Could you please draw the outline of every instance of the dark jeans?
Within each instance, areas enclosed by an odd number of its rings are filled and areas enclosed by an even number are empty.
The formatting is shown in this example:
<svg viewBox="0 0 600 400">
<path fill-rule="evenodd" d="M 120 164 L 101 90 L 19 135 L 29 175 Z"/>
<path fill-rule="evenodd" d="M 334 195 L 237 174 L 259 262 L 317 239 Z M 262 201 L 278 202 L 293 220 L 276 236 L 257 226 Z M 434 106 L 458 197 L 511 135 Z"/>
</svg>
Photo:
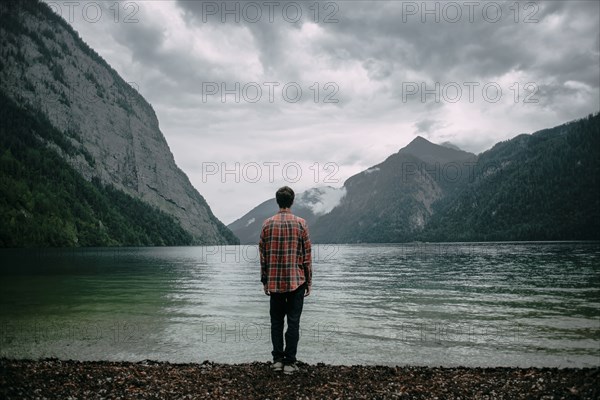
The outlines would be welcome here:
<svg viewBox="0 0 600 400">
<path fill-rule="evenodd" d="M 299 288 L 291 292 L 281 293 L 271 293 L 270 298 L 271 336 L 273 347 L 272 355 L 274 362 L 281 361 L 285 364 L 290 364 L 296 362 L 297 347 L 299 339 L 299 324 L 302 311 L 306 285 L 302 284 Z M 284 339 L 283 335 L 284 321 L 284 316 L 287 316 L 287 329 L 285 335 L 285 351 L 284 348 Z"/>
</svg>

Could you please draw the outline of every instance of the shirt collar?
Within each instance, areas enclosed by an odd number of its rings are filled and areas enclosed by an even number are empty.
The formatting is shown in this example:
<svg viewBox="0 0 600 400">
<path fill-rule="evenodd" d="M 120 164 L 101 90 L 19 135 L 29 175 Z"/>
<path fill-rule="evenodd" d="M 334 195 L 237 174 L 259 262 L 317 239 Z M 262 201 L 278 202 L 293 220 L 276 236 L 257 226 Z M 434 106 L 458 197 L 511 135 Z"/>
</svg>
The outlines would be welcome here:
<svg viewBox="0 0 600 400">
<path fill-rule="evenodd" d="M 291 211 L 292 210 L 288 209 L 283 210 L 281 209 L 277 212 L 280 213 L 291 213 Z"/>
</svg>

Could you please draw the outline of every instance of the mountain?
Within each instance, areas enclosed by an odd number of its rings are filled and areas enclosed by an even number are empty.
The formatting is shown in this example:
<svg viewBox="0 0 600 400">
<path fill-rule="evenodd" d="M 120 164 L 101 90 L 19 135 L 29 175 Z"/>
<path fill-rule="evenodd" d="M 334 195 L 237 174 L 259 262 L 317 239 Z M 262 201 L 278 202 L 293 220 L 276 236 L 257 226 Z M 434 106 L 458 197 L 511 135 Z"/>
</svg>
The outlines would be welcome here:
<svg viewBox="0 0 600 400">
<path fill-rule="evenodd" d="M 108 185 L 103 184 L 95 177 L 90 183 L 48 144 L 59 147 L 64 154 L 75 154 L 79 151 L 40 112 L 19 106 L 0 92 L 0 198 L 0 247 L 51 247 L 141 245 L 185 245 L 194 243 L 193 237 L 187 232 L 169 215 Z"/>
<path fill-rule="evenodd" d="M 345 193 L 345 189 L 337 189 L 329 186 L 323 187 L 313 188 L 301 193 L 297 193 L 293 208 L 293 213 L 298 216 L 305 219 L 310 228 L 318 217 L 330 211 L 338 204 Z M 278 206 L 274 197 L 265 201 L 228 226 L 240 240 L 240 244 L 258 244 L 260 233 L 263 221 L 277 213 Z"/>
<path fill-rule="evenodd" d="M 31 189 L 38 186 L 26 180 L 32 171 L 2 170 L 3 178 L 11 181 L 12 191 L 18 186 L 23 199 L 14 198 L 12 203 L 3 202 L 3 213 L 28 216 L 14 221 L 12 231 L 3 226 L 5 237 L 18 236 L 26 243 L 33 244 L 22 232 L 17 234 L 17 229 L 27 231 L 40 214 L 56 219 L 74 232 L 66 245 L 82 245 L 99 240 L 100 244 L 215 244 L 238 243 L 237 238 L 213 214 L 205 200 L 191 184 L 184 172 L 179 169 L 160 129 L 156 115 L 150 104 L 94 51 L 86 45 L 68 23 L 56 14 L 44 3 L 28 0 L 1 2 L 0 7 L 0 89 L 2 96 L 1 113 L 16 118 L 30 119 L 30 132 L 20 141 L 15 139 L 16 129 L 2 119 L 2 129 L 10 139 L 4 141 L 0 150 L 10 162 L 26 169 L 31 167 L 23 160 L 58 155 L 57 165 L 64 161 L 97 192 L 98 200 L 111 202 L 118 201 L 123 204 L 105 204 L 122 224 L 143 225 L 157 216 L 161 220 L 147 226 L 158 235 L 154 241 L 120 237 L 116 224 L 111 231 L 97 233 L 102 240 L 93 237 L 94 232 L 86 224 L 107 227 L 99 207 L 85 201 L 69 188 L 46 188 L 61 198 L 73 219 L 68 223 L 36 204 L 40 200 Z M 162 235 L 158 226 L 174 223 L 183 230 L 182 239 L 173 243 L 167 230 Z M 80 229 L 92 237 L 78 237 Z M 22 147 L 31 146 L 35 154 Z M 75 178 L 78 187 L 85 187 Z M 19 145 L 18 150 L 8 147 Z M 49 244 L 40 238 L 42 245 Z M 136 215 L 129 215 L 134 208 Z M 53 182 L 55 186 L 63 183 Z"/>
<path fill-rule="evenodd" d="M 420 136 L 418 136 L 406 146 L 399 151 L 400 154 L 411 154 L 423 161 L 430 164 L 444 164 L 452 162 L 460 162 L 464 160 L 472 160 L 475 156 L 474 154 L 464 151 L 453 145 L 448 146 L 448 143 L 439 145 L 435 144 Z"/>
<path fill-rule="evenodd" d="M 414 236 L 424 229 L 433 212 L 432 206 L 435 202 L 465 185 L 468 167 L 477 160 L 474 154 L 434 144 L 421 137 L 417 137 L 405 147 L 382 162 L 346 180 L 343 186 L 346 192 L 339 205 L 318 219 L 313 225 L 311 232 L 313 241 L 323 243 L 396 242 L 414 241 Z"/>
<path fill-rule="evenodd" d="M 414 234 L 421 232 L 432 213 L 432 205 L 435 201 L 465 185 L 468 167 L 475 163 L 476 156 L 471 153 L 434 144 L 421 137 L 417 137 L 408 145 L 384 161 L 346 180 L 342 188 L 314 188 L 298 195 L 292 209 L 295 214 L 307 220 L 313 241 L 323 243 L 391 242 L 412 240 Z M 236 221 L 228 226 L 240 239 L 243 244 L 257 243 L 262 222 L 278 210 L 274 198 L 264 202 Z"/>
<path fill-rule="evenodd" d="M 437 241 L 524 240 L 585 240 L 600 239 L 600 113 L 529 135 L 523 134 L 507 141 L 501 142 L 479 156 L 476 164 L 472 169 L 470 182 L 463 190 L 436 203 L 434 215 L 423 234 L 422 240 Z"/>
<path fill-rule="evenodd" d="M 488 150 L 478 155 L 466 152 L 453 145 L 436 145 L 420 136 L 381 163 L 349 178 L 339 190 L 335 206 L 317 215 L 306 211 L 302 205 L 292 210 L 308 220 L 312 240 L 316 243 L 361 243 L 427 241 L 436 242 L 463 241 L 600 240 L 600 112 L 585 118 L 530 134 L 522 134 L 512 139 L 498 143 Z M 247 243 L 256 243 L 260 228 L 253 219 L 261 221 L 277 209 L 273 200 L 264 203 L 230 226 L 235 233 L 250 239 Z"/>
</svg>

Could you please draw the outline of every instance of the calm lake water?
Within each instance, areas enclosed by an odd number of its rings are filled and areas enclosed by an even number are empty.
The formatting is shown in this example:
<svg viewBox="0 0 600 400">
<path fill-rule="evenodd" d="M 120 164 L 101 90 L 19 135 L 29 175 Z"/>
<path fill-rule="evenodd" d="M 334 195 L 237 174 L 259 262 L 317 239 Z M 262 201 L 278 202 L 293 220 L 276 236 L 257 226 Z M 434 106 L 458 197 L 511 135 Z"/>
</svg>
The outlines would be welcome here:
<svg viewBox="0 0 600 400">
<path fill-rule="evenodd" d="M 315 246 L 313 294 L 305 299 L 298 359 L 309 363 L 471 366 L 600 366 L 600 243 L 565 243 L 502 243 Z M 206 360 L 231 363 L 270 360 L 269 299 L 261 290 L 257 246 L 49 250 L 0 250 L 0 356 L 23 358 L 53 357 L 84 360 L 167 360 L 173 362 L 199 362 Z"/>
</svg>

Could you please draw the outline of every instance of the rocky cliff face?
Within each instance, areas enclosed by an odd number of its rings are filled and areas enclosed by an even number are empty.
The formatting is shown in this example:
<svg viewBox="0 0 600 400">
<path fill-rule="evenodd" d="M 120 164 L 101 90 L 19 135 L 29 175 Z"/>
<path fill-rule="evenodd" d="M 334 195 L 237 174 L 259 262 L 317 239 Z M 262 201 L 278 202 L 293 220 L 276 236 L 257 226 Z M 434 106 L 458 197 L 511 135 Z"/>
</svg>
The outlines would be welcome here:
<svg viewBox="0 0 600 400">
<path fill-rule="evenodd" d="M 178 168 L 166 141 L 160 130 L 156 114 L 150 105 L 131 85 L 126 82 L 96 53 L 83 42 L 72 28 L 46 5 L 36 1 L 10 2 L 0 4 L 0 36 L 1 44 L 0 89 L 17 104 L 33 106 L 47 117 L 53 126 L 62 131 L 79 151 L 72 155 L 60 154 L 88 180 L 95 177 L 175 217 L 184 229 L 192 234 L 197 244 L 215 244 L 236 243 L 237 239 L 212 213 L 204 198 L 196 191 L 183 171 Z"/>
</svg>

